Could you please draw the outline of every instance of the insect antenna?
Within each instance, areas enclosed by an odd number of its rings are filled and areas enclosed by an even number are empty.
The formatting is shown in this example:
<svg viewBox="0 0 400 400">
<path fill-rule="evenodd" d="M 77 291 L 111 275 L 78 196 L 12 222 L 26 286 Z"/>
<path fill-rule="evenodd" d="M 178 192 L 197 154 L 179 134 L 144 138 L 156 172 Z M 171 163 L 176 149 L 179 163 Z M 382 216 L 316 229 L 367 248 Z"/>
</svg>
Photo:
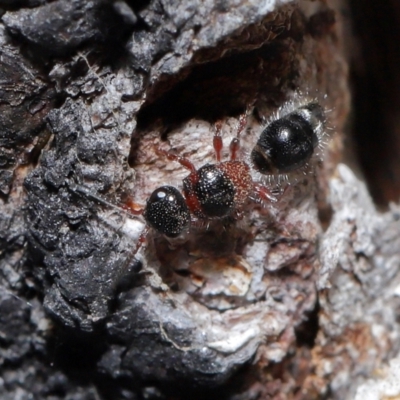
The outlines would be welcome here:
<svg viewBox="0 0 400 400">
<path fill-rule="evenodd" d="M 143 208 L 138 210 L 131 208 L 127 209 L 123 207 L 114 204 L 92 193 L 89 188 L 81 185 L 68 183 L 68 188 L 73 192 L 79 195 L 81 195 L 88 199 L 92 200 L 100 204 L 106 205 L 106 206 L 116 210 L 124 213 L 132 217 L 136 218 L 143 213 Z"/>
</svg>

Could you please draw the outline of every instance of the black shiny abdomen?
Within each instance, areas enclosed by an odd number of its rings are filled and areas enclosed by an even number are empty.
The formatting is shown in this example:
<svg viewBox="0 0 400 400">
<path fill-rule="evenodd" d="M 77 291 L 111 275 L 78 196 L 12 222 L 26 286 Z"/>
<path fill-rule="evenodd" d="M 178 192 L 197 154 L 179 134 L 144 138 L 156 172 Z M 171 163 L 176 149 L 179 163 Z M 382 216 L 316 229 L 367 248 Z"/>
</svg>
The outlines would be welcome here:
<svg viewBox="0 0 400 400">
<path fill-rule="evenodd" d="M 153 192 L 147 201 L 146 207 L 143 215 L 147 223 L 153 228 L 159 232 L 171 238 L 176 237 L 185 232 L 189 228 L 190 220 L 190 212 L 183 196 L 175 187 L 169 186 L 162 186 L 153 191 Z"/>
<path fill-rule="evenodd" d="M 192 190 L 200 205 L 202 213 L 207 217 L 223 217 L 229 215 L 234 208 L 235 187 L 227 175 L 215 165 L 208 164 L 198 169 L 198 181 L 192 186 L 188 177 L 183 181 L 184 187 L 184 191 L 188 192 Z"/>
<path fill-rule="evenodd" d="M 262 173 L 282 173 L 292 171 L 304 165 L 311 157 L 318 142 L 317 130 L 322 128 L 324 120 L 323 108 L 316 103 L 311 103 L 279 119 L 274 121 L 267 126 L 261 134 L 257 144 L 251 154 L 252 163 L 257 170 Z"/>
</svg>

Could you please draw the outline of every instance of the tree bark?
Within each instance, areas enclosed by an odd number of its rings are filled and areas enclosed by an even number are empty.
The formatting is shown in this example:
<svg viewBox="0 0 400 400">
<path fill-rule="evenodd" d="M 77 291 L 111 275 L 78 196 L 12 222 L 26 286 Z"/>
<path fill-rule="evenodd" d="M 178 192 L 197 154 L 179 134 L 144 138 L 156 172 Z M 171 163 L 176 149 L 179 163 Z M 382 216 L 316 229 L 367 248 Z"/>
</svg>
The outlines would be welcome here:
<svg viewBox="0 0 400 400">
<path fill-rule="evenodd" d="M 398 318 L 400 277 L 399 208 L 393 203 L 385 212 L 377 210 L 361 177 L 356 160 L 360 132 L 353 136 L 346 126 L 350 110 L 349 67 L 363 61 L 362 44 L 349 35 L 349 11 L 356 15 L 360 7 L 337 1 L 174 1 L 170 0 L 128 1 L 2 0 L 0 75 L 0 350 L 1 370 L 0 393 L 2 399 L 197 399 L 358 399 L 372 393 L 371 399 L 400 395 L 397 373 L 400 328 Z M 326 130 L 308 164 L 286 174 L 265 177 L 253 170 L 252 179 L 278 197 L 278 202 L 248 200 L 241 216 L 205 221 L 194 219 L 186 240 L 171 242 L 151 228 L 138 252 L 134 252 L 147 221 L 128 214 L 123 207 L 128 201 L 143 205 L 155 188 L 169 184 L 181 189 L 188 170 L 158 150 L 170 151 L 188 158 L 197 169 L 214 160 L 213 138 L 217 125 L 222 127 L 223 159 L 227 161 L 230 140 L 235 137 L 240 116 L 247 111 L 246 129 L 241 133 L 239 159 L 249 164 L 249 155 L 265 126 L 277 116 L 315 100 L 326 112 Z M 370 187 L 378 180 L 365 169 Z M 379 379 L 372 377 L 377 369 L 383 371 Z M 378 198 L 382 205 L 389 195 Z"/>
</svg>

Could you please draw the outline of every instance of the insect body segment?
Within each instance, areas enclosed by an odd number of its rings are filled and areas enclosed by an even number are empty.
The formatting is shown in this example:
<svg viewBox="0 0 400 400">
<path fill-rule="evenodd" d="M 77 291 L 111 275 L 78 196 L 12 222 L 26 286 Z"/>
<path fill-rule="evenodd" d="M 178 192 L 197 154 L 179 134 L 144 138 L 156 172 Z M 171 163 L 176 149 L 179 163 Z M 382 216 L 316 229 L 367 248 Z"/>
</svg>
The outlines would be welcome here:
<svg viewBox="0 0 400 400">
<path fill-rule="evenodd" d="M 191 199 L 194 195 L 197 199 L 196 207 L 192 210 L 199 218 L 214 217 L 220 218 L 229 215 L 234 207 L 235 188 L 227 174 L 216 165 L 207 164 L 197 171 L 198 178 L 195 180 L 189 176 L 183 180 L 183 191 L 187 199 Z"/>
<path fill-rule="evenodd" d="M 252 187 L 252 182 L 250 173 L 250 169 L 247 164 L 237 161 L 229 161 L 216 164 L 208 164 L 200 168 L 196 173 L 198 178 L 193 180 L 191 174 L 183 180 L 183 191 L 186 197 L 189 201 L 193 197 L 197 198 L 196 206 L 193 210 L 194 214 L 201 218 L 222 218 L 231 215 L 236 210 L 241 209 L 247 199 Z"/>
<path fill-rule="evenodd" d="M 133 250 L 134 257 L 146 240 L 149 228 L 166 237 L 173 245 L 186 239 L 192 223 L 198 220 L 217 220 L 226 218 L 230 221 L 242 218 L 246 208 L 252 203 L 248 200 L 270 203 L 279 201 L 268 186 L 252 177 L 255 170 L 264 175 L 280 174 L 293 171 L 307 164 L 319 145 L 325 128 L 325 115 L 322 107 L 316 102 L 310 102 L 274 120 L 265 127 L 251 153 L 249 162 L 239 160 L 240 146 L 240 134 L 246 125 L 246 113 L 240 117 L 237 132 L 230 144 L 230 158 L 226 161 L 221 161 L 223 146 L 221 134 L 221 123 L 217 121 L 213 144 L 217 162 L 204 165 L 197 169 L 189 159 L 158 148 L 157 153 L 172 161 L 178 162 L 190 172 L 182 183 L 182 192 L 173 186 L 162 186 L 155 189 L 147 200 L 145 206 L 138 209 L 137 203 L 129 202 L 125 204 L 133 215 L 142 215 L 147 225 L 141 234 L 136 246 Z"/>
<path fill-rule="evenodd" d="M 253 190 L 253 183 L 250 171 L 250 168 L 248 164 L 242 161 L 229 161 L 221 163 L 218 167 L 224 172 L 232 183 L 235 189 L 234 200 L 235 208 L 240 211 L 244 206 L 247 201 L 250 194 Z"/>
<path fill-rule="evenodd" d="M 325 126 L 325 115 L 322 107 L 316 102 L 311 102 L 270 123 L 262 132 L 258 141 L 251 154 L 251 160 L 254 168 L 263 174 L 276 174 L 290 172 L 305 165 L 313 155 L 315 149 L 318 145 Z"/>
<path fill-rule="evenodd" d="M 171 160 L 177 161 L 191 172 L 183 181 L 183 193 L 190 211 L 198 218 L 203 219 L 217 219 L 231 216 L 236 217 L 240 214 L 253 188 L 253 183 L 249 165 L 243 161 L 236 161 L 240 146 L 239 136 L 246 124 L 246 116 L 244 113 L 239 120 L 239 124 L 236 136 L 231 142 L 230 147 L 230 161 L 221 162 L 221 154 L 223 146 L 221 135 L 221 122 L 216 123 L 216 133 L 213 140 L 213 145 L 215 152 L 217 163 L 213 164 L 207 164 L 197 169 L 194 166 L 188 159 L 170 153 L 160 149 L 159 152 L 163 154 Z"/>
<path fill-rule="evenodd" d="M 170 238 L 175 238 L 188 231 L 190 224 L 190 214 L 189 209 L 182 194 L 175 187 L 169 186 L 162 186 L 153 191 L 153 192 L 148 199 L 143 214 L 147 224 L 157 231 Z"/>
</svg>

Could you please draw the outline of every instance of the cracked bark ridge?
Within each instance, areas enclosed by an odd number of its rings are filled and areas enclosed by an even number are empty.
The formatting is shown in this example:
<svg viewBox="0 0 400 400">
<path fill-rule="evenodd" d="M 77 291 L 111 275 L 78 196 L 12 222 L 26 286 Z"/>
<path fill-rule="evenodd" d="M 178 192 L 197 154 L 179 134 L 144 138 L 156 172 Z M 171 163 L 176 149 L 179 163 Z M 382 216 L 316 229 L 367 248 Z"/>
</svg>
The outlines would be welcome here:
<svg viewBox="0 0 400 400">
<path fill-rule="evenodd" d="M 399 245 L 399 206 L 393 204 L 388 212 L 381 214 L 377 212 L 364 184 L 355 177 L 349 168 L 341 165 L 338 170 L 338 175 L 331 183 L 331 200 L 334 211 L 334 217 L 321 243 L 321 269 L 318 284 L 321 290 L 320 301 L 322 314 L 320 320 L 321 329 L 316 340 L 315 354 L 318 358 L 317 374 L 331 380 L 331 388 L 337 398 L 354 398 L 357 387 L 365 382 L 375 368 L 384 366 L 384 362 L 398 355 L 400 327 L 397 315 L 400 305 L 399 291 L 400 285 L 400 275 L 398 269 L 400 258 L 398 251 Z M 356 377 L 350 389 L 342 382 L 348 382 L 350 376 Z M 353 305 L 350 309 L 348 303 Z M 396 394 L 400 393 L 398 388 Z"/>
<path fill-rule="evenodd" d="M 49 292 L 45 299 L 45 305 L 49 312 L 62 320 L 64 325 L 72 327 L 78 326 L 81 330 L 93 332 L 96 323 L 103 321 L 109 313 L 109 304 L 114 295 L 114 284 L 125 258 L 119 247 L 121 241 L 117 231 L 110 230 L 108 234 L 100 227 L 105 223 L 93 213 L 93 206 L 71 190 L 68 185 L 68 181 L 73 174 L 91 179 L 95 190 L 104 190 L 112 184 L 115 177 L 115 171 L 110 171 L 110 166 L 115 162 L 114 145 L 110 137 L 106 138 L 99 135 L 88 150 L 88 136 L 92 135 L 90 120 L 82 104 L 68 101 L 62 110 L 54 110 L 47 117 L 55 135 L 55 148 L 44 155 L 41 161 L 41 167 L 35 170 L 25 183 L 30 198 L 28 212 L 28 218 L 32 224 L 30 234 L 35 243 L 34 252 L 39 254 L 49 274 L 57 283 Z M 82 221 L 94 220 L 93 224 L 82 226 Z M 67 230 L 60 230 L 63 225 L 71 227 Z M 48 199 L 48 189 L 54 191 Z M 91 316 L 89 320 L 84 317 L 88 312 Z M 95 158 L 97 165 L 91 165 Z M 96 188 L 96 180 L 101 183 Z"/>
<path fill-rule="evenodd" d="M 55 55 L 63 55 L 85 44 L 98 44 L 110 41 L 117 43 L 122 39 L 130 24 L 136 21 L 133 13 L 129 14 L 123 12 L 127 7 L 122 8 L 117 6 L 113 7 L 113 3 L 106 1 L 85 1 L 79 0 L 65 1 L 59 0 L 44 4 L 40 7 L 7 12 L 2 18 L 3 22 L 11 34 L 15 35 L 28 42 L 30 46 L 36 46 L 43 52 Z"/>
<path fill-rule="evenodd" d="M 47 102 L 39 121 L 52 135 L 51 143 L 41 140 L 39 165 L 28 164 L 12 183 L 9 198 L 19 202 L 14 223 L 5 225 L 1 288 L 3 308 L 18 313 L 17 321 L 1 320 L 8 339 L 0 347 L 21 368 L 3 364 L 10 399 L 23 385 L 28 371 L 35 369 L 36 394 L 45 398 L 91 398 L 101 392 L 107 398 L 163 398 L 165 392 L 185 399 L 190 388 L 194 397 L 212 393 L 219 398 L 299 398 L 318 398 L 334 391 L 340 399 L 355 391 L 358 376 L 371 371 L 390 351 L 396 352 L 395 335 L 384 342 L 367 340 L 389 328 L 398 329 L 390 313 L 370 336 L 365 328 L 378 314 L 365 312 L 365 307 L 379 307 L 368 290 L 380 291 L 388 282 L 377 278 L 378 258 L 372 262 L 379 245 L 363 247 L 369 240 L 352 241 L 357 253 L 341 235 L 346 209 L 360 207 L 357 196 L 344 196 L 360 184 L 342 167 L 338 170 L 345 189 L 332 182 L 332 189 L 338 188 L 331 228 L 323 236 L 318 213 L 326 204 L 327 185 L 337 164 L 342 130 L 348 109 L 345 62 L 340 52 L 340 31 L 329 6 L 323 2 L 267 2 L 264 8 L 253 2 L 188 2 L 150 1 L 135 5 L 122 2 L 53 1 L 33 9 L 10 10 L 3 15 L 2 41 L 34 72 L 25 54 L 46 71 L 43 87 L 57 93 L 57 108 Z M 171 249 L 165 239 L 151 233 L 138 261 L 132 260 L 131 251 L 144 222 L 92 199 L 92 193 L 117 205 L 127 192 L 140 203 L 157 187 L 170 182 L 179 187 L 187 172 L 178 163 L 168 162 L 155 153 L 156 146 L 171 147 L 190 157 L 197 167 L 213 161 L 212 122 L 224 119 L 223 137 L 227 144 L 236 127 L 238 113 L 253 101 L 260 115 L 268 117 L 294 93 L 318 97 L 325 108 L 330 109 L 329 122 L 338 132 L 327 147 L 324 162 L 314 159 L 305 176 L 294 176 L 281 204 L 262 207 L 251 204 L 242 221 L 212 223 L 209 229 L 194 228 L 188 241 Z M 365 283 L 369 289 L 350 292 L 363 298 L 358 313 L 350 313 L 351 307 L 342 299 L 343 273 L 353 278 L 354 288 Z M 259 119 L 252 115 L 242 138 L 244 154 L 250 151 L 262 129 Z M 396 231 L 394 214 L 378 215 L 370 205 L 362 204 L 366 216 L 392 222 Z M 364 221 L 359 219 L 357 232 L 378 242 L 385 236 L 362 228 Z M 50 360 L 59 342 L 64 350 L 54 355 L 56 371 L 51 372 L 39 360 Z M 389 234 L 381 262 L 386 265 L 395 236 Z M 70 380 L 78 365 L 85 388 Z M 374 267 L 369 274 L 363 270 L 364 251 Z M 372 349 L 365 365 L 357 366 L 366 348 Z M 121 50 L 128 35 L 126 48 L 118 53 L 111 46 L 117 39 Z M 19 189 L 27 170 L 31 170 L 25 181 L 26 194 Z M 30 335 L 34 344 L 29 352 L 24 344 Z M 21 220 L 20 205 L 26 206 L 25 222 Z M 24 152 L 34 134 L 26 142 L 18 142 Z M 114 38 L 116 20 L 122 28 Z M 336 242 L 344 252 L 335 254 Z M 2 209 L 8 210 L 5 200 L 1 197 Z M 37 379 L 42 370 L 47 380 Z M 354 239 L 354 230 L 344 230 Z M 240 367 L 242 372 L 228 380 Z M 45 318 L 44 309 L 55 325 Z M 343 350 L 332 359 L 335 349 Z M 365 338 L 357 348 L 357 338 Z M 103 378 L 111 387 L 105 390 Z"/>
<path fill-rule="evenodd" d="M 2 84 L 0 90 L 0 123 L 2 128 L 0 135 L 1 144 L 0 151 L 0 194 L 5 195 L 9 194 L 16 169 L 19 165 L 27 164 L 37 157 L 35 146 L 40 144 L 41 136 L 44 126 L 43 118 L 48 113 L 54 102 L 55 92 L 46 85 L 40 71 L 20 55 L 17 50 L 4 42 L 4 32 L 2 32 L 3 39 L 1 48 L 0 77 Z"/>
</svg>

